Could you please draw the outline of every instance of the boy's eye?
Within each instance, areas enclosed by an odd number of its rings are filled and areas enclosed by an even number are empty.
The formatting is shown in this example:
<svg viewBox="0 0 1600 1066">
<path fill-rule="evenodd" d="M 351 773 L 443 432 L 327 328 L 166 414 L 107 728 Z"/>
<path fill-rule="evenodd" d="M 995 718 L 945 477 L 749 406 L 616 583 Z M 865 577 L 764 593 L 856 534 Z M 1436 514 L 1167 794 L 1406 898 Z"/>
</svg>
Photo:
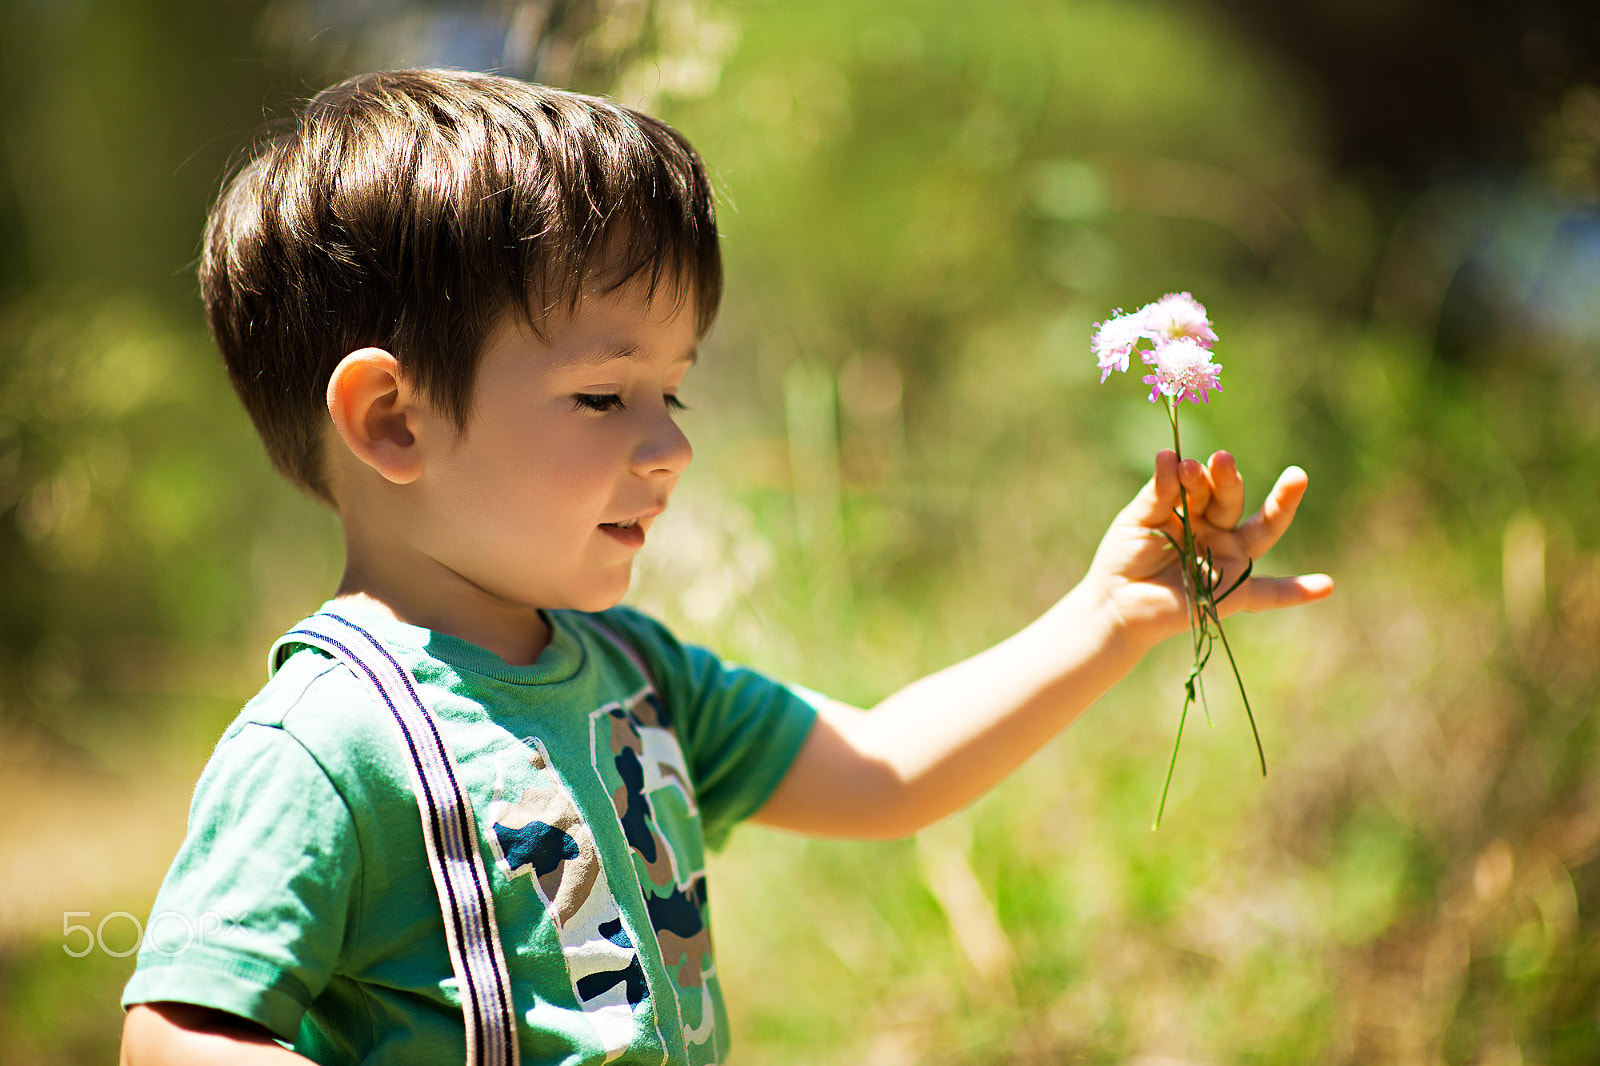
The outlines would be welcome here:
<svg viewBox="0 0 1600 1066">
<path fill-rule="evenodd" d="M 624 404 L 619 394 L 583 394 L 574 395 L 575 406 L 601 412 L 623 409 Z"/>
<path fill-rule="evenodd" d="M 574 396 L 575 406 L 578 408 L 604 412 L 624 409 L 626 405 L 619 394 L 580 394 Z M 664 394 L 663 398 L 666 408 L 675 412 L 687 410 L 687 406 L 674 394 Z"/>
</svg>

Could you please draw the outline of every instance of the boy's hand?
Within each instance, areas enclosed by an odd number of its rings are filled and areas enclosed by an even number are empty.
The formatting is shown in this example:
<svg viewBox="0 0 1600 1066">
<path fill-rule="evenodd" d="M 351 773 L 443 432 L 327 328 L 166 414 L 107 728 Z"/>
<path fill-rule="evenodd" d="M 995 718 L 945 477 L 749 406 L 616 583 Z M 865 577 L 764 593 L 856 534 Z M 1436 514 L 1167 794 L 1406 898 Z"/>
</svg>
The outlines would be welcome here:
<svg viewBox="0 0 1600 1066">
<path fill-rule="evenodd" d="M 899 690 L 869 712 L 837 703 L 826 703 L 798 758 L 756 819 L 766 824 L 818 835 L 885 837 L 907 835 L 973 800 L 1009 773 L 1128 672 L 1156 641 L 1188 629 L 1188 608 L 1177 552 L 1162 533 L 1182 542 L 1180 478 L 1187 498 L 1197 543 L 1221 570 L 1224 590 L 1287 531 L 1307 484 L 1304 472 L 1292 467 L 1281 476 L 1259 513 L 1240 525 L 1245 494 L 1233 457 L 1220 451 L 1205 466 L 1164 451 L 1157 456 L 1154 478 L 1111 524 L 1083 581 L 1040 619 L 1000 644 Z M 1250 577 L 1218 606 L 1224 612 L 1288 607 L 1324 598 L 1332 592 L 1332 579 L 1320 574 L 1284 579 Z"/>
<path fill-rule="evenodd" d="M 1162 450 L 1156 457 L 1154 476 L 1111 524 L 1096 552 L 1084 584 L 1097 588 L 1129 637 L 1142 647 L 1188 629 L 1189 617 L 1178 553 L 1168 540 L 1183 542 L 1180 484 L 1186 494 L 1191 528 L 1202 555 L 1209 549 L 1213 566 L 1221 572 L 1220 590 L 1227 590 L 1252 561 L 1260 559 L 1288 529 L 1307 487 L 1307 475 L 1296 466 L 1283 471 L 1259 512 L 1241 524 L 1245 488 L 1232 455 L 1217 451 L 1205 466 L 1189 458 L 1180 463 L 1172 450 Z M 1323 599 L 1333 592 L 1333 579 L 1320 573 L 1291 578 L 1250 577 L 1217 605 L 1220 614 L 1291 607 Z"/>
</svg>

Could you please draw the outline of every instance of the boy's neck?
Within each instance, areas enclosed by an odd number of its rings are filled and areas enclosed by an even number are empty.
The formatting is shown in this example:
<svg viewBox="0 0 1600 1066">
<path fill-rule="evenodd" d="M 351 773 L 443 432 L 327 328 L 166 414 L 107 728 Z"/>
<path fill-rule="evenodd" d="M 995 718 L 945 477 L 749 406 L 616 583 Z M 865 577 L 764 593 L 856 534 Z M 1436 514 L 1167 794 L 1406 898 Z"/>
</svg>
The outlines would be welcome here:
<svg viewBox="0 0 1600 1066">
<path fill-rule="evenodd" d="M 507 604 L 468 584 L 441 597 L 432 589 L 426 598 L 400 584 L 374 582 L 369 576 L 347 569 L 335 596 L 336 600 L 353 600 L 396 621 L 456 637 L 487 649 L 511 666 L 533 665 L 551 639 L 550 625 L 539 609 Z"/>
<path fill-rule="evenodd" d="M 484 648 L 512 666 L 532 666 L 551 639 L 550 623 L 535 604 L 508 601 L 468 579 L 417 547 L 404 519 L 413 512 L 392 499 L 392 487 L 358 472 L 362 481 L 347 477 L 338 482 L 346 494 L 341 509 L 346 565 L 334 598 L 356 601 L 396 621 L 455 637 Z"/>
</svg>

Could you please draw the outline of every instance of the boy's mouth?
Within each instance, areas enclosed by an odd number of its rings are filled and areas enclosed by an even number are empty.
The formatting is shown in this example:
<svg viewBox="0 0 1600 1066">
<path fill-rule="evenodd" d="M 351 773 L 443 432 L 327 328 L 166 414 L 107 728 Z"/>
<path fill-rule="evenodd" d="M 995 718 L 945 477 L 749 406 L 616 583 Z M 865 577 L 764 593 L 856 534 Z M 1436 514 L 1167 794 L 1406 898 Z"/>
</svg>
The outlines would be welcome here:
<svg viewBox="0 0 1600 1066">
<path fill-rule="evenodd" d="M 634 548 L 642 547 L 645 540 L 645 528 L 639 524 L 639 519 L 635 518 L 623 521 L 608 523 L 602 523 L 599 528 L 615 540 L 627 547 Z"/>
</svg>

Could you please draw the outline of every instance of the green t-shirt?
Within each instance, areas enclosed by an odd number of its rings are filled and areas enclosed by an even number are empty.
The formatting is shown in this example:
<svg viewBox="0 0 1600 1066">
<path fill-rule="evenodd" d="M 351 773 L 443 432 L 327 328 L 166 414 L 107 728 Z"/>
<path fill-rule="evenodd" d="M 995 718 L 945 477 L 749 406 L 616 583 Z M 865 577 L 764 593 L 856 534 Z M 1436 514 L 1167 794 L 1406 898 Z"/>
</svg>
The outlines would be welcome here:
<svg viewBox="0 0 1600 1066">
<path fill-rule="evenodd" d="M 452 750 L 474 810 L 511 981 L 522 1063 L 715 1063 L 725 1059 L 728 1037 L 709 933 L 703 853 L 762 805 L 785 774 L 815 719 L 810 696 L 675 640 L 661 625 L 621 607 L 598 616 L 643 658 L 661 698 L 653 697 L 631 658 L 580 613 L 550 611 L 552 641 L 533 665 L 518 668 L 463 640 L 396 623 L 344 601 L 328 606 L 377 635 L 410 672 Z M 460 1002 L 413 793 L 389 714 L 346 667 L 315 649 L 289 646 L 287 660 L 223 735 L 195 790 L 187 836 L 158 895 L 124 1004 L 179 1000 L 256 1020 L 308 1058 L 324 1063 L 436 1064 L 462 1061 L 465 1047 Z"/>
</svg>

